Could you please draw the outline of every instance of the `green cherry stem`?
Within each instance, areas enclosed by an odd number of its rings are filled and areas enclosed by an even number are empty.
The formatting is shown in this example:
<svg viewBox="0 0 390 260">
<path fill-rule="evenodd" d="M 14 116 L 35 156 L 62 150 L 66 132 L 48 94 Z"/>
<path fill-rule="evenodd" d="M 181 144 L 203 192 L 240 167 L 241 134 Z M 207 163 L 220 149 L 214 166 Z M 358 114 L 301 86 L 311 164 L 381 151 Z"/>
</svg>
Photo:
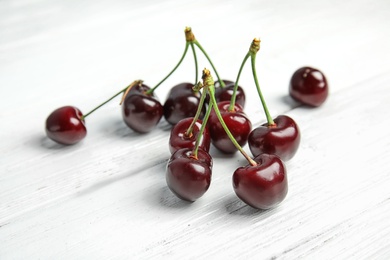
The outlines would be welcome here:
<svg viewBox="0 0 390 260">
<path fill-rule="evenodd" d="M 236 99 L 236 91 L 237 93 L 239 79 L 244 66 L 248 58 L 251 56 L 249 52 L 248 52 L 244 58 L 239 70 L 236 80 L 233 90 L 233 92 L 229 107 L 229 111 L 233 111 Z"/>
<path fill-rule="evenodd" d="M 157 85 L 150 89 L 145 93 L 150 94 L 152 94 L 164 81 L 172 75 L 175 70 L 176 72 L 176 70 L 182 62 L 184 58 L 185 57 L 189 46 L 190 44 L 187 40 L 184 51 L 181 58 L 177 64 L 168 75 L 161 80 Z"/>
<path fill-rule="evenodd" d="M 198 159 L 198 152 L 201 140 L 203 136 L 203 134 L 207 125 L 207 122 L 213 108 L 213 104 L 211 102 L 208 107 L 205 115 L 203 119 L 202 124 L 197 137 L 194 148 L 193 153 L 194 158 Z M 206 96 L 207 91 L 208 93 L 208 88 L 207 86 L 203 88 L 202 97 L 204 94 L 204 99 Z"/>
<path fill-rule="evenodd" d="M 192 49 L 195 65 L 195 85 L 197 84 L 198 80 L 198 65 L 196 51 L 194 47 L 194 46 L 193 42 L 190 43 Z"/>
<path fill-rule="evenodd" d="M 202 46 L 196 39 L 192 31 L 191 27 L 186 27 L 185 31 L 186 33 L 186 40 L 192 42 L 190 43 L 194 44 L 200 49 L 207 59 L 212 67 L 214 71 L 217 76 L 219 82 L 221 86 L 221 87 L 225 87 L 225 86 L 224 82 L 220 79 L 219 75 L 214 65 L 209 56 L 205 50 Z"/>
<path fill-rule="evenodd" d="M 202 111 L 202 110 L 206 96 L 207 93 L 204 91 L 202 91 L 202 95 L 201 95 L 197 110 L 197 111 L 192 121 L 185 134 L 188 137 L 192 136 L 193 129 Z M 198 92 L 200 90 L 201 86 L 198 84 L 193 87 L 194 92 Z"/>
<path fill-rule="evenodd" d="M 212 67 L 217 77 L 219 83 L 222 88 L 225 87 L 225 84 L 221 79 L 213 63 L 208 55 L 200 43 L 195 39 L 194 39 L 193 43 L 200 49 L 207 59 Z"/>
<path fill-rule="evenodd" d="M 121 94 L 125 92 L 127 93 L 132 87 L 138 84 L 142 84 L 143 81 L 141 80 L 137 80 L 128 85 L 128 86 L 117 93 L 104 102 L 99 105 L 84 115 L 82 116 L 82 120 L 83 120 L 88 116 L 98 109 L 103 106 L 116 97 Z"/>
<path fill-rule="evenodd" d="M 203 85 L 208 89 L 210 97 L 211 103 L 214 107 L 214 110 L 218 118 L 218 119 L 229 138 L 233 143 L 235 146 L 251 165 L 254 166 L 258 165 L 244 150 L 238 143 L 234 137 L 225 123 L 220 112 L 218 108 L 216 99 L 215 98 L 214 82 L 210 74 L 210 70 L 204 69 L 202 79 L 203 77 Z"/>
<path fill-rule="evenodd" d="M 256 38 L 252 41 L 252 43 L 249 52 L 249 53 L 251 57 L 251 61 L 252 71 L 257 90 L 259 96 L 265 113 L 267 120 L 269 126 L 274 126 L 275 124 L 270 114 L 268 109 L 264 98 L 261 91 L 257 76 L 255 64 L 256 59 L 256 55 L 260 48 L 260 39 Z"/>
</svg>

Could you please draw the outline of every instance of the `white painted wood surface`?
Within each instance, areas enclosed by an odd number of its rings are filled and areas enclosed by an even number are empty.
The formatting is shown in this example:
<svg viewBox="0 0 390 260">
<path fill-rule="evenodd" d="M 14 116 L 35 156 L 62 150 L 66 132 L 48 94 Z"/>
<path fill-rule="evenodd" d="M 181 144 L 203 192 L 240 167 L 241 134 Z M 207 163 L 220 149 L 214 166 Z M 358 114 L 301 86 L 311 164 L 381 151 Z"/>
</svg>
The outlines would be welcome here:
<svg viewBox="0 0 390 260">
<path fill-rule="evenodd" d="M 386 0 L 376 1 L 176 1 L 95 1 L 1 0 L 0 5 L 0 246 L 0 259 L 213 259 L 217 257 L 228 259 L 390 259 L 390 162 L 389 120 L 390 116 L 390 2 Z M 86 112 L 134 80 L 143 79 L 147 85 L 155 85 L 175 65 L 183 51 L 185 42 L 183 30 L 185 26 L 191 26 L 197 38 L 210 55 L 223 78 L 234 80 L 241 62 L 253 38 L 261 37 L 262 44 L 257 61 L 259 79 L 272 114 L 287 113 L 297 121 L 302 130 L 302 142 L 296 157 L 288 162 L 289 194 L 279 207 L 266 211 L 253 210 L 235 196 L 231 183 L 231 175 L 237 167 L 246 163 L 240 153 L 228 158 L 212 149 L 214 164 L 212 184 L 205 196 L 191 204 L 181 201 L 170 192 L 165 183 L 165 167 L 169 154 L 167 143 L 170 127 L 163 120 L 151 134 L 136 135 L 122 123 L 118 98 L 87 119 L 88 135 L 84 141 L 74 146 L 63 147 L 47 139 L 44 134 L 44 122 L 51 110 L 64 105 L 74 105 Z M 315 109 L 299 107 L 288 98 L 288 82 L 294 70 L 305 65 L 317 67 L 325 73 L 330 83 L 330 97 L 322 107 Z M 249 98 L 246 110 L 255 127 L 265 121 L 249 69 L 247 64 L 240 80 Z M 188 55 L 181 68 L 156 91 L 162 101 L 170 87 L 177 83 L 195 79 L 192 56 Z M 210 66 L 199 54 L 201 68 Z"/>
</svg>

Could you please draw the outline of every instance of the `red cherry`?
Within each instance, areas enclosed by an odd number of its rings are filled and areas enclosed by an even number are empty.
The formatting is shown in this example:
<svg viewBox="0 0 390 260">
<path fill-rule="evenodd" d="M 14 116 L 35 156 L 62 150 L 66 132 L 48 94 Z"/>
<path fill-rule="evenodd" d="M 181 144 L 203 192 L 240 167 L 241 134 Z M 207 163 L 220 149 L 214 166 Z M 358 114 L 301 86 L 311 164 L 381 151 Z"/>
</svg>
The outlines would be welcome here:
<svg viewBox="0 0 390 260">
<path fill-rule="evenodd" d="M 277 155 L 262 154 L 253 159 L 260 164 L 255 166 L 251 165 L 246 165 L 248 166 L 238 168 L 233 175 L 233 188 L 238 197 L 247 204 L 258 209 L 268 209 L 274 207 L 284 200 L 288 191 L 287 171 L 283 162 Z"/>
<path fill-rule="evenodd" d="M 295 121 L 291 118 L 285 115 L 280 115 L 274 119 L 275 125 L 270 125 L 266 123 L 256 128 L 249 134 L 248 141 L 249 147 L 254 157 L 264 153 L 271 154 L 275 154 L 279 156 L 282 160 L 286 161 L 292 158 L 295 154 L 299 146 L 300 140 L 300 131 L 298 126 Z"/>
<path fill-rule="evenodd" d="M 295 71 L 290 81 L 289 90 L 290 96 L 302 103 L 310 106 L 317 107 L 324 103 L 328 95 L 328 84 L 325 76 L 322 72 L 317 69 L 309 67 L 303 67 Z"/>
<path fill-rule="evenodd" d="M 207 158 L 208 153 L 199 148 L 198 153 L 198 159 L 197 159 L 193 157 L 192 149 L 184 148 L 175 152 L 171 157 L 167 164 L 166 181 L 168 186 L 173 193 L 181 199 L 193 202 L 202 196 L 208 189 L 210 185 L 212 172 L 211 167 L 211 155 L 209 159 L 199 159 L 200 158 Z"/>
<path fill-rule="evenodd" d="M 215 94 L 216 100 L 217 102 L 226 101 L 230 101 L 233 95 L 235 83 L 231 81 L 227 80 L 223 80 L 224 84 L 225 82 L 225 87 L 221 87 L 219 81 L 214 82 L 215 90 Z M 236 96 L 235 103 L 241 105 L 244 109 L 246 99 L 244 89 L 240 86 L 239 85 L 236 92 Z"/>
<path fill-rule="evenodd" d="M 87 132 L 84 121 L 82 112 L 78 108 L 71 106 L 64 106 L 53 111 L 47 118 L 45 127 L 47 136 L 54 141 L 61 144 L 69 145 L 74 144 L 80 141 L 85 137 Z"/>
<path fill-rule="evenodd" d="M 244 146 L 247 142 L 249 134 L 252 128 L 252 125 L 249 119 L 243 111 L 243 108 L 239 104 L 235 104 L 233 111 L 229 111 L 230 101 L 224 101 L 217 104 L 222 116 L 222 118 L 239 145 Z M 215 112 L 212 111 L 208 120 L 208 125 L 212 142 L 215 147 L 219 150 L 225 153 L 233 153 L 237 151 L 237 149 L 226 133 L 221 124 Z"/>
<path fill-rule="evenodd" d="M 150 88 L 146 85 L 142 84 L 138 84 L 133 86 L 127 94 L 122 104 L 122 115 L 123 119 L 127 126 L 137 132 L 142 133 L 146 133 L 151 131 L 158 123 L 162 117 L 163 113 L 163 108 L 161 104 L 154 95 L 153 93 L 146 93 Z"/>
<path fill-rule="evenodd" d="M 186 133 L 193 120 L 193 117 L 180 120 L 171 130 L 169 142 L 169 147 L 171 154 L 178 150 L 182 148 L 190 148 L 190 149 L 194 148 L 200 130 L 202 125 L 202 121 L 198 119 L 196 123 L 195 123 L 193 127 L 192 134 L 188 137 Z M 210 148 L 210 136 L 207 126 L 203 133 L 203 135 L 199 144 L 199 147 L 208 152 Z"/>
<path fill-rule="evenodd" d="M 200 100 L 201 94 L 198 92 L 194 92 L 192 88 L 194 85 L 190 83 L 182 83 L 175 86 L 169 91 L 168 96 L 163 108 L 164 110 L 164 116 L 167 121 L 168 122 L 173 125 L 177 124 L 182 119 L 195 116 Z M 204 109 L 201 117 L 203 117 L 205 109 Z"/>
</svg>

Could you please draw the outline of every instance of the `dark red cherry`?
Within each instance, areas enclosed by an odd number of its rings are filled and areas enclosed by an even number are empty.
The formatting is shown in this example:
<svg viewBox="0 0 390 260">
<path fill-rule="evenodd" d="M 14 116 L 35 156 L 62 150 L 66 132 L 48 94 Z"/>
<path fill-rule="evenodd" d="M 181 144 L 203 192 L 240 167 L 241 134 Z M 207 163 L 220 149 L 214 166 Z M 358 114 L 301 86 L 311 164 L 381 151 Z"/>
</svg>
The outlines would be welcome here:
<svg viewBox="0 0 390 260">
<path fill-rule="evenodd" d="M 233 92 L 235 83 L 231 81 L 227 80 L 223 80 L 224 84 L 225 82 L 225 87 L 221 87 L 218 80 L 214 83 L 215 89 L 215 94 L 216 100 L 217 102 L 226 101 L 230 101 L 233 95 Z M 245 93 L 242 87 L 238 86 L 236 93 L 236 96 L 235 103 L 241 105 L 244 109 L 245 105 Z"/>
<path fill-rule="evenodd" d="M 200 129 L 202 125 L 202 121 L 198 119 L 196 123 L 194 124 L 192 132 L 190 136 L 186 134 L 188 129 L 192 122 L 194 118 L 190 117 L 185 119 L 180 120 L 171 130 L 169 142 L 169 147 L 171 154 L 178 150 L 182 148 L 187 148 L 194 149 L 196 141 L 199 134 Z M 208 152 L 210 148 L 211 139 L 210 141 L 210 136 L 207 126 L 204 130 L 199 146 L 199 147 Z"/>
<path fill-rule="evenodd" d="M 122 115 L 123 119 L 127 126 L 137 132 L 142 133 L 146 133 L 151 131 L 158 123 L 162 117 L 163 113 L 163 108 L 161 104 L 158 100 L 153 93 L 150 94 L 146 92 L 150 89 L 147 85 L 142 84 L 138 84 L 133 86 L 127 94 L 122 104 Z"/>
<path fill-rule="evenodd" d="M 237 169 L 233 175 L 233 187 L 236 194 L 242 201 L 251 206 L 258 209 L 268 209 L 274 207 L 284 200 L 288 192 L 288 184 L 286 167 L 281 159 L 277 155 L 262 154 L 253 159 L 259 164 L 255 166 L 249 165 Z"/>
<path fill-rule="evenodd" d="M 302 103 L 310 106 L 317 107 L 324 103 L 328 95 L 328 85 L 327 80 L 325 76 L 322 72 L 317 69 L 309 67 L 302 67 L 296 71 L 292 76 L 289 87 L 289 93 L 291 97 L 298 101 Z"/>
<path fill-rule="evenodd" d="M 164 116 L 167 121 L 168 122 L 173 125 L 177 124 L 182 119 L 195 116 L 198 106 L 200 102 L 201 93 L 197 92 L 194 92 L 192 88 L 194 85 L 190 83 L 182 83 L 175 86 L 169 91 L 167 99 L 164 104 Z M 204 117 L 205 109 L 204 108 L 200 118 Z"/>
<path fill-rule="evenodd" d="M 298 126 L 295 121 L 291 118 L 285 115 L 280 115 L 274 119 L 275 125 L 271 125 L 271 126 L 266 123 L 254 129 L 250 134 L 248 138 L 248 144 L 253 156 L 256 156 L 263 153 L 271 154 L 275 154 L 279 156 L 282 160 L 286 161 L 292 158 L 295 154 L 299 146 L 300 142 L 300 131 Z"/>
<path fill-rule="evenodd" d="M 85 137 L 87 132 L 84 121 L 82 112 L 78 108 L 71 106 L 64 106 L 53 111 L 47 118 L 45 128 L 47 136 L 54 141 L 61 144 L 69 145 L 74 144 L 80 141 Z"/>
<path fill-rule="evenodd" d="M 184 148 L 175 152 L 171 157 L 167 164 L 166 181 L 169 188 L 175 195 L 184 200 L 190 201 L 192 202 L 203 196 L 210 186 L 211 180 L 212 170 L 210 166 L 212 164 L 210 156 L 210 163 L 208 163 L 208 159 L 204 160 L 199 158 L 206 158 L 208 153 L 199 148 L 198 153 L 198 159 L 194 158 L 191 149 Z"/>
<path fill-rule="evenodd" d="M 233 136 L 236 140 L 240 146 L 244 146 L 247 142 L 249 134 L 252 128 L 252 125 L 249 119 L 243 111 L 243 108 L 239 104 L 235 104 L 233 111 L 229 111 L 230 101 L 222 101 L 217 104 L 223 119 Z M 238 151 L 223 128 L 216 114 L 213 109 L 208 120 L 208 125 L 212 144 L 219 150 L 225 153 L 233 153 Z"/>
</svg>

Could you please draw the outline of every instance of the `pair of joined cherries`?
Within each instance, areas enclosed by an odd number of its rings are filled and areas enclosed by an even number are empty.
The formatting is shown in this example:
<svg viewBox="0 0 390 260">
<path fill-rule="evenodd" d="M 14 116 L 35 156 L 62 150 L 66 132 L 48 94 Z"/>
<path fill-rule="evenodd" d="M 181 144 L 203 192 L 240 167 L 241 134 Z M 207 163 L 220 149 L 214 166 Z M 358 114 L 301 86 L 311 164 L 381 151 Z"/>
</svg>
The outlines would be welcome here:
<svg viewBox="0 0 390 260">
<path fill-rule="evenodd" d="M 57 109 L 48 116 L 45 127 L 46 133 L 49 138 L 58 143 L 66 145 L 71 145 L 77 143 L 83 139 L 87 133 L 87 129 L 85 125 L 85 118 L 91 114 L 96 110 L 117 96 L 124 93 L 121 104 L 122 104 L 122 116 L 126 125 L 135 131 L 141 133 L 145 133 L 151 131 L 157 124 L 160 120 L 163 114 L 163 107 L 153 93 L 148 93 L 149 87 L 145 85 L 139 80 L 132 82 L 129 86 L 122 90 L 106 101 L 95 108 L 85 115 L 77 108 L 73 106 L 65 106 Z"/>
</svg>

